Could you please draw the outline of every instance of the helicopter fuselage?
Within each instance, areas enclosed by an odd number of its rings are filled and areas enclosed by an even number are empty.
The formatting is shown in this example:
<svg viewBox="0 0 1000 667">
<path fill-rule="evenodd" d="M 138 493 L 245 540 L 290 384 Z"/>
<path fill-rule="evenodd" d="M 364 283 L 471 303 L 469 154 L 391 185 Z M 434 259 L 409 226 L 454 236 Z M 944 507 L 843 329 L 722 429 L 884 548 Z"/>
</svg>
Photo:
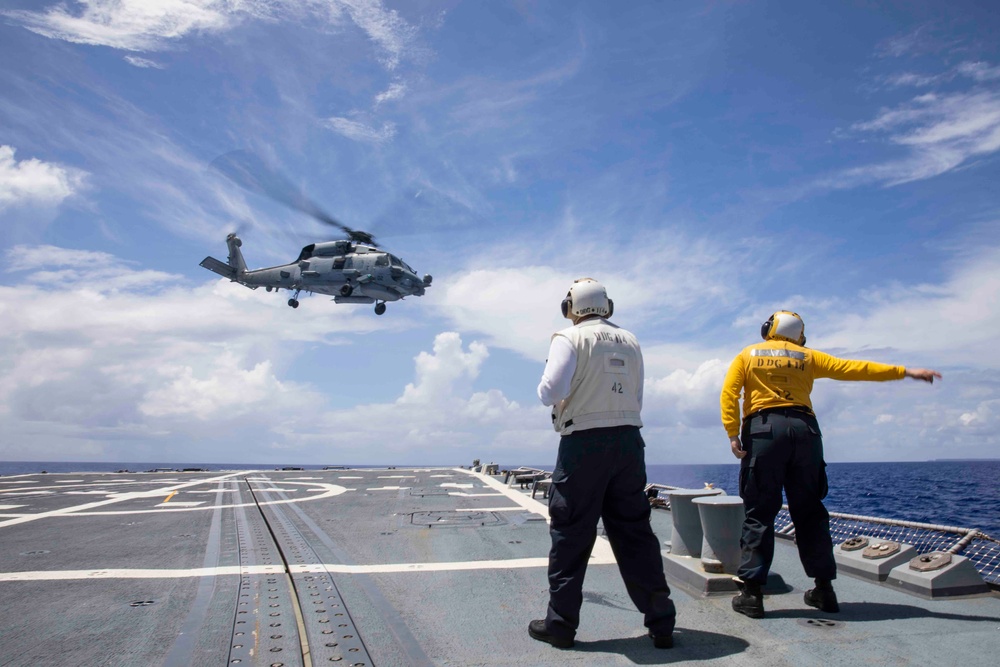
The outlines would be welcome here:
<svg viewBox="0 0 1000 667">
<path fill-rule="evenodd" d="M 200 265 L 252 289 L 264 286 L 268 291 L 284 289 L 294 291 L 295 295 L 289 301 L 289 306 L 298 307 L 297 294 L 303 291 L 333 296 L 336 303 L 376 303 L 376 313 L 381 314 L 385 311 L 384 302 L 399 300 L 408 296 L 422 296 L 431 282 L 431 275 L 419 277 L 411 267 L 394 255 L 374 247 L 346 241 L 339 241 L 311 244 L 303 248 L 297 260 L 289 264 L 253 270 L 247 270 L 240 250 L 241 240 L 233 234 L 226 238 L 230 252 L 227 264 L 208 256 Z"/>
</svg>

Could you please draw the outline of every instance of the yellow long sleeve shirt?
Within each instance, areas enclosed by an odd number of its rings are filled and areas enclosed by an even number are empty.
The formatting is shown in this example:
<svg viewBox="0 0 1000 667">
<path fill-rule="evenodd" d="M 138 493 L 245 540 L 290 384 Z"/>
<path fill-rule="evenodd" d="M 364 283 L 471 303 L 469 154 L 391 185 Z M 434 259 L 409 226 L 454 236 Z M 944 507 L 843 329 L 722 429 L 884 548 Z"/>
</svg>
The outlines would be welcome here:
<svg viewBox="0 0 1000 667">
<path fill-rule="evenodd" d="M 854 381 L 886 381 L 903 379 L 905 367 L 866 361 L 840 359 L 828 354 L 783 341 L 771 340 L 746 347 L 731 363 L 724 381 L 720 399 L 722 421 L 728 435 L 734 437 L 740 433 L 741 421 L 739 409 L 740 393 L 744 393 L 743 418 L 763 409 L 796 406 L 812 409 L 810 396 L 814 380 L 820 378 Z"/>
</svg>

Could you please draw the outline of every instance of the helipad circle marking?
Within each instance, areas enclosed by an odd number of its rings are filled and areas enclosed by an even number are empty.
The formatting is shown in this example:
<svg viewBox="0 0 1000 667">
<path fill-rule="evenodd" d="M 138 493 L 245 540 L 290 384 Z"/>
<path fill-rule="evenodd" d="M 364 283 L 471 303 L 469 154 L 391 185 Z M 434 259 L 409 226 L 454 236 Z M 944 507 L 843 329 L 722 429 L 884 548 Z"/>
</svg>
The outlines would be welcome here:
<svg viewBox="0 0 1000 667">
<path fill-rule="evenodd" d="M 347 491 L 347 488 L 335 484 L 307 482 L 287 482 L 285 483 L 314 487 L 324 492 L 318 494 L 295 498 L 255 502 L 214 505 L 209 505 L 198 507 L 161 507 L 139 510 L 98 511 L 94 512 L 75 512 L 65 516 L 98 516 L 136 514 L 197 511 L 231 508 L 287 504 L 308 501 L 337 496 Z"/>
</svg>

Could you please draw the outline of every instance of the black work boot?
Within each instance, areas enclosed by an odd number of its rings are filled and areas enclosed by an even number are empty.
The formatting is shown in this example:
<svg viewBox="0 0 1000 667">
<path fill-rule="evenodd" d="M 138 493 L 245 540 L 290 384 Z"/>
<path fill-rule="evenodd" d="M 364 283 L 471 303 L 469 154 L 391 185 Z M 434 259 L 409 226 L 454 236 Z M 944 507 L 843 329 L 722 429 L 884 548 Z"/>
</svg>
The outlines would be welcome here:
<svg viewBox="0 0 1000 667">
<path fill-rule="evenodd" d="M 754 619 L 759 619 L 764 617 L 763 596 L 760 583 L 749 581 L 745 582 L 737 577 L 733 579 L 740 591 L 740 594 L 732 598 L 732 606 L 734 611 Z"/>
<path fill-rule="evenodd" d="M 531 637 L 539 641 L 545 642 L 557 648 L 564 649 L 573 647 L 575 642 L 573 637 L 560 637 L 549 632 L 543 619 L 533 620 L 529 623 L 528 632 Z"/>
<path fill-rule="evenodd" d="M 829 580 L 815 579 L 816 587 L 805 592 L 803 597 L 805 604 L 817 608 L 826 613 L 839 613 L 839 604 L 835 593 Z"/>
</svg>

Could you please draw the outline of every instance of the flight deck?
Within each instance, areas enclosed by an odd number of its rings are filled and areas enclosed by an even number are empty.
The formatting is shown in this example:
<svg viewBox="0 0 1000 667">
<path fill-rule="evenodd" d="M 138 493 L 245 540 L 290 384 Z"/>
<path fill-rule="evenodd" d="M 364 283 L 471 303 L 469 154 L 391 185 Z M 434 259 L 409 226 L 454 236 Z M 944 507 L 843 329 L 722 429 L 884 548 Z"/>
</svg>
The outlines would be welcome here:
<svg viewBox="0 0 1000 667">
<path fill-rule="evenodd" d="M 679 613 L 674 649 L 655 650 L 626 592 L 606 537 L 599 536 L 590 561 L 576 648 L 562 651 L 528 638 L 527 622 L 544 616 L 547 599 L 546 569 L 549 546 L 546 500 L 502 475 L 486 475 L 462 468 L 365 469 L 35 474 L 0 478 L 0 665 L 196 665 L 288 667 L 304 665 L 410 666 L 703 664 L 710 665 L 992 665 L 1000 651 L 1000 597 L 995 593 L 935 601 L 844 575 L 835 582 L 842 611 L 830 616 L 802 604 L 802 591 L 810 587 L 791 544 L 778 541 L 774 567 L 788 587 L 765 598 L 767 618 L 755 621 L 731 612 L 729 595 L 701 595 L 671 581 Z M 670 511 L 653 510 L 653 528 L 665 548 L 671 537 Z"/>
</svg>

